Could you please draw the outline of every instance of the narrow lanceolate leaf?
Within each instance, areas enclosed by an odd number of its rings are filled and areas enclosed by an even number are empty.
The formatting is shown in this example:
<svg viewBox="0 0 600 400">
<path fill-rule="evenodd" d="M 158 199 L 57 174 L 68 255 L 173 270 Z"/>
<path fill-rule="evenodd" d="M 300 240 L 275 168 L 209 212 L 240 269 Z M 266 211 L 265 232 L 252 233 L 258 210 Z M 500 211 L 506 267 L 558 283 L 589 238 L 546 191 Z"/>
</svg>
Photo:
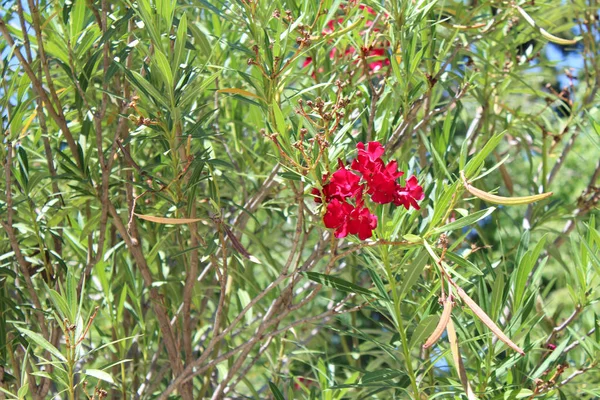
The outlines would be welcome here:
<svg viewBox="0 0 600 400">
<path fill-rule="evenodd" d="M 566 39 L 558 37 L 550 33 L 544 29 L 538 26 L 533 18 L 526 13 L 521 7 L 515 5 L 516 8 L 526 21 L 533 27 L 538 30 L 541 35 L 550 41 L 557 44 L 565 45 L 569 45 L 576 44 L 580 39 Z"/>
<path fill-rule="evenodd" d="M 518 346 L 507 337 L 503 332 L 479 306 L 476 302 L 469 297 L 465 291 L 453 282 L 451 280 L 451 283 L 455 288 L 459 296 L 464 302 L 476 315 L 497 337 L 511 348 L 520 354 L 524 356 L 525 352 Z"/>
<path fill-rule="evenodd" d="M 104 371 L 95 369 L 88 369 L 84 371 L 85 374 L 106 382 L 114 384 L 114 380 L 110 374 Z"/>
<path fill-rule="evenodd" d="M 275 384 L 270 381 L 268 382 L 269 386 L 273 395 L 276 400 L 284 400 L 285 398 L 279 389 Z"/>
<path fill-rule="evenodd" d="M 314 272 L 303 272 L 302 274 L 306 276 L 308 279 L 326 286 L 331 287 L 346 293 L 351 293 L 360 294 L 372 297 L 382 297 L 378 294 L 355 284 L 347 281 L 343 279 L 332 276 Z"/>
<path fill-rule="evenodd" d="M 523 205 L 528 204 L 545 199 L 551 196 L 554 193 L 549 192 L 536 195 L 521 197 L 506 197 L 494 195 L 474 187 L 469 183 L 467 181 L 463 172 L 461 170 L 461 176 L 463 184 L 468 192 L 477 197 L 489 203 L 511 206 L 512 205 Z"/>
<path fill-rule="evenodd" d="M 156 223 L 176 225 L 179 224 L 186 224 L 198 222 L 203 221 L 203 219 L 197 218 L 171 218 L 159 217 L 134 213 L 135 216 L 141 219 Z"/>
<path fill-rule="evenodd" d="M 429 337 L 423 346 L 425 349 L 430 347 L 439 340 L 447 326 L 450 320 L 453 306 L 453 299 L 451 295 L 446 297 L 443 303 L 444 306 L 443 311 L 437 326 L 433 332 Z"/>
<path fill-rule="evenodd" d="M 216 91 L 219 93 L 224 93 L 235 94 L 247 97 L 257 98 L 258 99 L 263 100 L 261 97 L 253 93 L 243 89 L 235 88 L 223 88 L 225 89 L 220 89 Z"/>
<path fill-rule="evenodd" d="M 492 213 L 497 208 L 493 207 L 487 208 L 489 209 L 480 210 L 441 227 L 436 228 L 432 231 L 434 234 L 456 230 L 473 224 L 483 219 Z"/>
<path fill-rule="evenodd" d="M 19 331 L 45 350 L 49 352 L 60 360 L 66 362 L 67 360 L 63 354 L 53 345 L 44 338 L 44 337 L 37 333 L 24 328 L 16 327 Z"/>
<path fill-rule="evenodd" d="M 459 374 L 460 379 L 466 394 L 469 400 L 476 400 L 477 398 L 474 393 L 470 385 L 467 377 L 465 368 L 461 357 L 455 328 L 451 319 L 448 320 L 447 326 L 448 338 L 455 366 Z"/>
</svg>

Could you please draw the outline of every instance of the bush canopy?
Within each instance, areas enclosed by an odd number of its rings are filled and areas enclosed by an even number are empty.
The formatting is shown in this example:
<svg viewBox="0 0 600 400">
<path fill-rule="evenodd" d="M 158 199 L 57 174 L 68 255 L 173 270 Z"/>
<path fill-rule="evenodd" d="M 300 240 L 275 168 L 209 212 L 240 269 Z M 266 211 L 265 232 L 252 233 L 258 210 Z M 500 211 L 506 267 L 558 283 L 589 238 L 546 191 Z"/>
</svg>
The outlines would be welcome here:
<svg viewBox="0 0 600 400">
<path fill-rule="evenodd" d="M 595 222 L 600 196 L 600 38 L 597 6 L 590 1 L 291 0 L 0 0 L 0 163 L 0 225 L 0 399 L 365 399 L 592 399 L 600 397 L 598 301 L 600 278 L 600 233 Z"/>
</svg>

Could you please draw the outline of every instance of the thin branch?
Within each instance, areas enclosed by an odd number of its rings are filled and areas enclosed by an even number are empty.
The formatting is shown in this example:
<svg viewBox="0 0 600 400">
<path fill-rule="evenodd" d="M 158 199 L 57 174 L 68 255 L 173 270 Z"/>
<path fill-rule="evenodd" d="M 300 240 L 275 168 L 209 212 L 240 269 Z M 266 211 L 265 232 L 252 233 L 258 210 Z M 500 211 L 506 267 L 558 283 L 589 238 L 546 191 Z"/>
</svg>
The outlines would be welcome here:
<svg viewBox="0 0 600 400">
<path fill-rule="evenodd" d="M 590 365 L 582 368 L 574 372 L 569 376 L 562 381 L 560 382 L 559 386 L 563 386 L 567 384 L 572 381 L 572 380 L 578 376 L 583 374 L 597 365 L 597 362 L 595 362 Z"/>
<path fill-rule="evenodd" d="M 152 276 L 144 255 L 137 239 L 130 237 L 124 224 L 116 210 L 113 204 L 109 202 L 108 207 L 114 225 L 119 233 L 122 237 L 133 256 L 139 270 L 144 280 L 145 285 L 149 290 L 153 309 L 156 315 L 166 348 L 169 360 L 174 376 L 179 376 L 183 369 L 176 340 L 171 327 L 168 315 L 163 304 L 162 297 L 159 292 L 157 287 L 154 286 Z"/>
<path fill-rule="evenodd" d="M 13 214 L 14 216 L 12 193 L 12 166 L 13 148 L 11 142 L 6 142 L 7 152 L 6 161 L 4 166 L 5 172 L 7 222 L 0 220 L 0 224 L 5 230 L 8 236 L 10 244 L 22 274 L 25 280 L 26 286 L 34 305 L 35 314 L 43 334 L 44 338 L 48 339 L 49 335 L 48 326 L 43 313 L 43 309 L 39 298 L 36 291 L 28 269 L 28 263 L 23 255 L 21 251 L 20 246 L 13 227 Z"/>
<path fill-rule="evenodd" d="M 583 307 L 579 304 L 577 304 L 574 310 L 570 316 L 561 324 L 553 328 L 552 332 L 550 334 L 546 340 L 545 343 L 546 346 L 552 342 L 556 335 L 568 327 L 577 317 L 583 310 Z"/>
<path fill-rule="evenodd" d="M 580 340 L 577 340 L 569 345 L 563 350 L 563 354 L 566 354 L 581 344 L 581 341 L 583 341 L 586 339 L 585 337 Z M 587 332 L 586 337 L 588 337 L 595 333 L 596 328 L 593 328 Z"/>
</svg>

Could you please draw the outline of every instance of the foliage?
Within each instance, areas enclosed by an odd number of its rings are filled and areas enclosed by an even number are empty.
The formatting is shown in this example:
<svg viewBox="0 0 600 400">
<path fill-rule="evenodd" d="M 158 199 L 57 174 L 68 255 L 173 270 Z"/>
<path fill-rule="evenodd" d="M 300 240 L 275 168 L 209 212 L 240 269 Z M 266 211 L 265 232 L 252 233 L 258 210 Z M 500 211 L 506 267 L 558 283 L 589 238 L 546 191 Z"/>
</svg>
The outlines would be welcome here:
<svg viewBox="0 0 600 400">
<path fill-rule="evenodd" d="M 466 398 L 470 399 L 593 398 L 600 396 L 599 335 L 596 316 L 600 267 L 600 236 L 598 227 L 600 115 L 597 105 L 600 70 L 596 8 L 582 0 L 522 2 L 470 1 L 321 0 L 73 1 L 0 1 L 0 103 L 3 173 L 0 206 L 0 398 L 276 398 Z M 338 168 L 351 170 L 359 144 L 377 141 L 385 147 L 385 161 L 396 160 L 404 176 L 398 181 L 395 167 L 386 188 L 416 188 L 410 209 L 390 200 L 370 203 L 368 231 L 352 228 L 347 236 L 328 228 L 341 225 L 322 220 L 328 206 L 315 197 Z"/>
</svg>

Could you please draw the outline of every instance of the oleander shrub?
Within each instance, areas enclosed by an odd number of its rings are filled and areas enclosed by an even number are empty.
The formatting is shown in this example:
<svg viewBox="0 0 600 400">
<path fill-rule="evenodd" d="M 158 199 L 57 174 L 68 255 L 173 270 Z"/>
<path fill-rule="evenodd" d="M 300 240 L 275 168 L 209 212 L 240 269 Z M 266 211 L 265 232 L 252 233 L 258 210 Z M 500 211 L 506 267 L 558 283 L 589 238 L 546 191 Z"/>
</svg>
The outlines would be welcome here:
<svg viewBox="0 0 600 400">
<path fill-rule="evenodd" d="M 0 398 L 7 399 L 226 399 L 591 399 L 600 397 L 598 302 L 600 278 L 600 234 L 596 221 L 600 191 L 600 62 L 597 6 L 588 1 L 290 0 L 8 0 L 0 1 L 0 159 L 2 163 L 0 214 Z"/>
</svg>

